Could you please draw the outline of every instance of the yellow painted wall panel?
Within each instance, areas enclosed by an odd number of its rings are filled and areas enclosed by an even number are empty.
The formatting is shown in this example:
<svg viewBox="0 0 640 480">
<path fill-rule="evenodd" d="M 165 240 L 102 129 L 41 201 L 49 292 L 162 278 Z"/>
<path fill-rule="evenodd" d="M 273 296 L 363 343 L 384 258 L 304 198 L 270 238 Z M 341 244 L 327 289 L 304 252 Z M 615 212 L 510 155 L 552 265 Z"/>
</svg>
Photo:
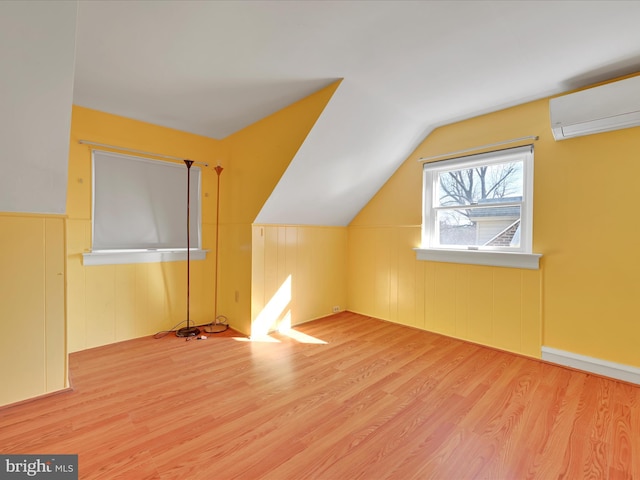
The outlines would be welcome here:
<svg viewBox="0 0 640 480">
<path fill-rule="evenodd" d="M 325 268 L 325 278 L 330 279 L 328 283 L 329 289 L 327 298 L 330 299 L 326 304 L 323 302 L 317 316 L 322 316 L 325 309 L 329 310 L 335 306 L 345 309 L 347 302 L 346 270 L 347 266 L 347 253 L 348 235 L 345 227 L 336 227 L 323 229 L 326 236 L 331 239 L 325 241 L 331 244 L 331 250 L 326 254 L 331 256 L 332 261 L 328 262 L 322 256 L 319 260 Z"/>
<path fill-rule="evenodd" d="M 524 270 L 522 273 L 522 291 L 521 314 L 522 318 L 521 341 L 521 345 L 522 353 L 532 356 L 540 356 L 540 345 L 542 344 L 541 297 L 541 293 L 540 289 L 542 272 L 539 270 Z"/>
<path fill-rule="evenodd" d="M 425 320 L 427 316 L 425 304 L 425 299 L 426 285 L 425 278 L 426 274 L 425 271 L 430 264 L 427 262 L 417 262 L 414 257 L 416 277 L 415 288 L 415 316 L 413 326 L 422 329 L 427 329 L 426 322 Z"/>
<path fill-rule="evenodd" d="M 29 342 L 16 341 L 16 335 L 0 335 L 0 349 L 3 361 L 2 376 L 2 385 L 11 385 L 10 389 L 0 388 L 0 403 L 4 404 L 42 393 L 46 389 L 45 365 L 44 266 L 45 259 L 44 238 L 44 221 L 40 217 L 0 216 L 0 264 L 3 268 L 0 272 L 0 324 L 4 332 L 9 332 L 27 328 L 33 336 Z"/>
<path fill-rule="evenodd" d="M 424 328 L 430 331 L 438 331 L 438 323 L 436 317 L 436 302 L 437 304 L 436 289 L 437 282 L 436 273 L 436 263 L 432 262 L 424 262 Z"/>
<path fill-rule="evenodd" d="M 310 316 L 315 309 L 315 303 L 316 291 L 314 281 L 314 241 L 312 229 L 293 227 L 297 229 L 296 240 L 296 266 L 295 275 L 292 281 L 292 290 L 297 295 L 293 298 L 293 302 L 296 307 L 296 318 L 312 318 Z"/>
<path fill-rule="evenodd" d="M 136 337 L 144 336 L 154 329 L 155 323 L 151 317 L 149 310 L 149 289 L 150 289 L 149 274 L 150 264 L 137 264 L 135 267 L 135 276 L 134 285 L 135 293 L 134 297 L 135 301 L 133 317 L 134 332 L 133 336 Z"/>
<path fill-rule="evenodd" d="M 75 255 L 81 262 L 82 260 L 81 254 L 91 249 L 91 245 L 90 234 L 91 224 L 90 220 L 80 219 L 69 219 L 67 222 L 67 229 L 68 233 L 67 237 L 66 248 L 68 259 Z"/>
<path fill-rule="evenodd" d="M 171 327 L 182 322 L 186 322 L 187 316 L 187 296 L 186 285 L 187 281 L 186 262 L 169 262 L 158 264 L 161 274 L 161 285 L 162 291 L 158 294 L 164 301 L 166 308 L 166 315 L 165 319 L 167 327 Z M 186 326 L 186 323 L 179 325 Z"/>
<path fill-rule="evenodd" d="M 390 319 L 390 294 L 391 258 L 390 260 L 391 250 L 392 232 L 388 229 L 380 229 L 375 232 L 373 239 L 376 245 L 376 250 L 375 255 L 370 261 L 374 262 L 376 268 L 374 274 L 373 310 L 372 314 L 376 317 L 381 318 Z"/>
<path fill-rule="evenodd" d="M 69 352 L 73 352 L 83 349 L 86 342 L 86 286 L 85 272 L 80 255 L 73 255 L 68 258 L 66 263 L 67 281 L 67 298 L 73 297 L 74 301 L 67 302 L 67 320 L 66 324 L 67 334 L 67 344 Z"/>
<path fill-rule="evenodd" d="M 388 318 L 394 322 L 399 322 L 398 316 L 399 300 L 398 284 L 400 275 L 399 266 L 399 250 L 397 247 L 400 241 L 398 230 L 389 230 L 390 240 L 388 250 L 388 283 L 388 296 L 389 300 L 388 311 Z"/>
<path fill-rule="evenodd" d="M 263 226 L 255 225 L 252 228 L 252 282 L 258 285 L 265 285 L 265 238 Z M 265 288 L 259 289 L 252 289 L 251 300 L 251 306 L 252 312 L 261 312 L 265 304 Z"/>
<path fill-rule="evenodd" d="M 373 289 L 373 283 L 375 267 L 373 260 L 375 253 L 375 246 L 370 238 L 372 229 L 362 228 L 349 228 L 348 233 L 348 308 L 353 311 L 367 315 L 371 315 L 371 301 Z"/>
<path fill-rule="evenodd" d="M 216 276 L 215 273 L 215 224 L 203 223 L 202 227 L 203 243 L 203 248 L 208 250 L 207 260 L 192 262 L 195 264 L 194 285 L 195 298 L 194 307 L 197 315 L 207 321 L 213 320 L 214 316 L 214 296 Z"/>
<path fill-rule="evenodd" d="M 493 328 L 492 321 L 494 305 L 493 306 L 494 296 L 493 273 L 491 267 L 487 267 L 469 266 L 469 280 L 470 284 L 469 293 L 469 313 L 468 332 L 469 340 L 483 344 L 490 345 L 493 337 Z"/>
<path fill-rule="evenodd" d="M 92 140 L 93 129 L 99 130 L 100 127 L 92 128 L 91 126 L 95 121 L 92 111 L 73 107 L 72 114 L 75 120 L 72 124 L 72 129 L 83 129 L 72 137 L 69 147 L 69 176 L 67 184 L 67 214 L 72 221 L 84 220 L 91 221 L 92 175 L 92 165 L 90 152 L 86 146 L 78 143 L 81 138 L 85 140 Z M 87 126 L 82 128 L 82 122 L 89 121 Z M 71 237 L 67 240 L 72 243 L 75 239 Z"/>
<path fill-rule="evenodd" d="M 259 278 L 263 279 L 263 283 L 259 286 L 252 278 L 252 298 L 255 294 L 257 299 L 252 305 L 256 305 L 258 310 L 252 312 L 252 318 L 251 335 L 256 336 L 263 335 L 270 331 L 277 330 L 284 313 L 290 309 L 291 303 L 291 289 L 284 284 L 284 267 L 279 267 L 286 254 L 286 246 L 279 244 L 281 233 L 277 226 L 261 227 L 253 227 L 260 231 L 264 240 L 256 246 L 260 251 L 252 255 L 252 262 L 257 261 L 261 262 L 261 269 L 263 273 Z M 252 253 L 254 248 L 252 245 Z"/>
<path fill-rule="evenodd" d="M 544 343 L 552 347 L 633 366 L 640 367 L 640 354 L 633 339 L 640 337 L 640 326 L 632 320 L 637 314 L 640 303 L 637 293 L 640 284 L 636 268 L 640 263 L 635 226 L 628 221 L 635 216 L 635 181 L 640 169 L 637 160 L 637 152 L 640 147 L 639 128 L 634 128 L 577 139 L 565 148 L 558 174 L 568 179 L 561 194 L 565 200 L 553 209 L 555 216 L 564 218 L 565 226 L 550 255 L 545 259 L 544 290 Z M 597 185 L 597 196 L 588 185 Z"/>
<path fill-rule="evenodd" d="M 64 218 L 55 215 L 0 214 L 0 314 L 0 327 L 7 333 L 22 328 L 29 328 L 29 341 L 16 341 L 16 335 L 0 335 L 0 360 L 4 366 L 0 371 L 0 406 L 64 388 L 66 377 L 66 353 L 64 339 L 64 275 L 57 275 L 64 272 Z"/>
<path fill-rule="evenodd" d="M 398 236 L 396 244 L 397 266 L 396 284 L 395 289 L 397 312 L 396 322 L 410 326 L 416 326 L 416 305 L 418 300 L 417 295 L 416 280 L 418 273 L 417 269 L 418 265 L 415 259 L 415 252 L 411 249 L 419 244 L 420 237 L 420 233 L 419 229 L 411 228 L 398 229 L 395 233 Z"/>
<path fill-rule="evenodd" d="M 297 318 L 294 318 L 294 324 L 331 314 L 333 306 L 344 306 L 346 302 L 346 251 L 347 245 L 346 228 L 340 227 L 314 227 L 298 226 L 298 237 L 303 232 L 304 243 L 303 250 L 307 258 L 306 267 L 297 269 L 299 279 L 303 277 L 306 290 L 305 303 L 298 305 Z"/>
<path fill-rule="evenodd" d="M 264 275 L 264 294 L 266 303 L 271 299 L 281 285 L 279 280 L 278 263 L 279 244 L 278 243 L 278 227 L 273 227 L 269 228 L 265 228 Z"/>
<path fill-rule="evenodd" d="M 165 275 L 162 263 L 152 263 L 144 265 L 147 271 L 148 287 L 146 298 L 147 298 L 147 317 L 153 324 L 158 326 L 154 330 L 167 330 L 177 326 L 182 321 L 186 319 L 182 317 L 178 318 L 170 318 L 170 311 L 166 294 Z"/>
<path fill-rule="evenodd" d="M 66 324 L 65 317 L 65 220 L 61 218 L 45 218 L 45 322 L 46 326 L 45 333 L 45 345 L 46 391 L 50 392 L 62 389 L 67 386 Z"/>
<path fill-rule="evenodd" d="M 456 287 L 456 266 L 452 264 L 440 263 L 434 263 L 434 304 L 432 324 L 436 332 L 451 336 L 455 335 L 456 315 L 456 298 L 457 294 Z"/>
<path fill-rule="evenodd" d="M 186 262 L 170 262 L 161 265 L 165 278 L 169 280 L 166 284 L 166 297 L 167 302 L 169 319 L 172 324 L 182 321 L 186 321 L 187 317 L 187 275 Z M 194 323 L 200 323 L 197 317 L 197 310 L 195 294 L 195 286 L 197 282 L 194 274 L 197 269 L 194 262 L 191 267 L 191 271 L 194 288 L 190 293 L 190 303 L 189 307 L 190 317 L 190 321 Z"/>
<path fill-rule="evenodd" d="M 66 277 L 67 287 L 66 294 L 68 299 L 66 324 L 67 336 L 67 344 L 69 352 L 73 352 L 83 349 L 86 344 L 86 288 L 85 269 L 82 262 L 82 253 L 90 249 L 90 241 L 87 237 L 87 230 L 91 228 L 90 220 L 79 219 L 69 219 L 67 223 L 66 262 Z"/>
<path fill-rule="evenodd" d="M 115 321 L 115 272 L 116 266 L 112 265 L 105 266 L 97 266 L 85 267 L 86 295 L 86 321 L 85 325 L 86 331 L 85 336 L 87 342 L 81 348 L 90 348 L 116 342 Z M 75 298 L 70 294 L 70 302 Z"/>
<path fill-rule="evenodd" d="M 218 308 L 218 315 L 222 315 L 228 318 L 231 327 L 245 334 L 251 334 L 251 302 L 252 298 L 251 279 L 252 263 L 251 259 L 252 253 L 252 230 L 250 224 L 234 224 L 228 225 L 220 224 L 220 246 L 221 253 L 219 261 L 220 266 L 219 277 Z"/>
<path fill-rule="evenodd" d="M 251 288 L 253 301 L 252 320 L 252 335 L 263 334 L 276 329 L 283 325 L 293 325 L 331 314 L 333 306 L 345 306 L 347 297 L 346 286 L 347 232 L 345 227 L 330 227 L 279 225 L 253 225 L 254 239 L 263 231 L 264 239 L 264 250 L 260 241 L 253 242 L 253 272 L 260 272 L 260 264 L 265 264 L 265 270 L 271 271 L 269 276 L 253 275 Z"/>
<path fill-rule="evenodd" d="M 288 247 L 286 239 L 286 234 L 287 226 L 279 226 L 277 229 L 277 245 L 278 243 L 277 252 L 277 278 L 276 283 L 278 287 L 283 283 L 293 270 L 287 270 L 287 259 L 295 250 L 291 251 Z"/>
<path fill-rule="evenodd" d="M 298 280 L 303 286 L 304 295 L 298 298 L 297 302 L 301 308 L 299 313 L 308 319 L 313 318 L 315 313 L 325 297 L 326 293 L 325 286 L 321 284 L 322 273 L 320 271 L 319 259 L 323 257 L 326 252 L 322 244 L 321 229 L 303 228 L 299 228 L 299 234 L 298 238 L 303 240 L 299 244 L 300 250 L 305 259 L 304 263 L 297 269 L 298 276 Z"/>
<path fill-rule="evenodd" d="M 127 265 L 118 265 L 115 269 L 115 340 L 120 341 L 137 337 L 136 324 L 137 319 L 136 312 L 136 264 L 129 264 Z"/>
<path fill-rule="evenodd" d="M 520 270 L 509 268 L 493 268 L 494 294 L 493 304 L 494 306 L 493 329 L 493 342 L 499 348 L 516 352 L 521 352 L 522 320 L 522 275 Z"/>
<path fill-rule="evenodd" d="M 297 258 L 298 256 L 298 228 L 295 226 L 286 226 L 284 229 L 284 238 L 283 240 L 286 254 L 284 260 L 283 270 L 285 275 L 291 275 L 291 295 L 289 324 L 294 324 L 305 318 L 303 311 L 304 304 L 300 302 L 300 297 L 302 293 L 299 283 L 299 277 L 303 272 L 299 271 Z"/>
<path fill-rule="evenodd" d="M 471 308 L 470 299 L 469 270 L 468 266 L 464 265 L 454 265 L 456 291 L 455 306 L 455 336 L 464 339 L 469 339 L 469 330 L 470 312 Z"/>
</svg>

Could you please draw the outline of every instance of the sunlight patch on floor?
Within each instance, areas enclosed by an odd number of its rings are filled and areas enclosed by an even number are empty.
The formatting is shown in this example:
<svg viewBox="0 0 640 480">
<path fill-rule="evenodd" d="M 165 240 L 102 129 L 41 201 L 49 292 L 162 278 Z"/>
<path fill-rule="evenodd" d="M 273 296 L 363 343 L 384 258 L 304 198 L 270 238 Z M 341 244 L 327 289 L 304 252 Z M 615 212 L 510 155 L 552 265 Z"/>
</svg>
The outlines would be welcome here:
<svg viewBox="0 0 640 480">
<path fill-rule="evenodd" d="M 269 335 L 265 335 L 246 337 L 233 337 L 234 340 L 241 342 L 275 343 L 281 343 L 279 340 Z"/>
<path fill-rule="evenodd" d="M 326 345 L 327 342 L 312 336 L 296 330 L 292 328 L 290 328 L 284 331 L 280 330 L 280 333 L 300 343 L 313 344 L 322 344 Z"/>
</svg>

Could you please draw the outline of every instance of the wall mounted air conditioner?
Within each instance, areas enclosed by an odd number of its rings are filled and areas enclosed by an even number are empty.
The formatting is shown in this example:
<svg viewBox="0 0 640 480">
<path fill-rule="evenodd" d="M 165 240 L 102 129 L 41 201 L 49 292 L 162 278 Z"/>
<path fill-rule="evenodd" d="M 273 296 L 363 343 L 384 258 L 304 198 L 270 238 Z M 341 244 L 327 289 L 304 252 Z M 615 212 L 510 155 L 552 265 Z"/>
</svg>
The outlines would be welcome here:
<svg viewBox="0 0 640 480">
<path fill-rule="evenodd" d="M 574 137 L 632 127 L 640 125 L 640 76 L 634 77 L 595 87 L 551 99 L 549 104 L 552 130 L 555 140 L 562 140 Z"/>
</svg>

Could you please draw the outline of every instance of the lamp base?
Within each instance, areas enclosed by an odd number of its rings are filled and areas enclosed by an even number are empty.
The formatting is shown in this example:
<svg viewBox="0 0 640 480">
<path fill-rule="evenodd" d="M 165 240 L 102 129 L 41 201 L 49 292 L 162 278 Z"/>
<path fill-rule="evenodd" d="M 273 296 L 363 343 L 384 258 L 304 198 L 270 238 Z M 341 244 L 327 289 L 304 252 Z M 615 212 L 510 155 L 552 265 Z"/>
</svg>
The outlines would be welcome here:
<svg viewBox="0 0 640 480">
<path fill-rule="evenodd" d="M 213 323 L 215 324 L 211 324 L 204 326 L 204 331 L 207 333 L 221 333 L 227 330 L 229 325 L 217 323 Z"/>
<path fill-rule="evenodd" d="M 176 336 L 179 337 L 190 337 L 197 336 L 200 332 L 199 328 L 195 327 L 184 327 L 176 331 Z"/>
</svg>

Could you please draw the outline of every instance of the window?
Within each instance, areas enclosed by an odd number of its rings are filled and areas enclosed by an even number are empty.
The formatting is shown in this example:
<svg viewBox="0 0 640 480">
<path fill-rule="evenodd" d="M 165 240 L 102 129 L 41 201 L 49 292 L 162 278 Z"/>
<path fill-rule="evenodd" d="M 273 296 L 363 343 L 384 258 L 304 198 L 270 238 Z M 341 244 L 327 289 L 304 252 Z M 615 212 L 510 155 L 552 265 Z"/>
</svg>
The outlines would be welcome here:
<svg viewBox="0 0 640 480">
<path fill-rule="evenodd" d="M 422 248 L 417 249 L 419 259 L 529 268 L 538 268 L 538 254 L 532 254 L 533 161 L 533 146 L 526 146 L 424 164 Z"/>
<path fill-rule="evenodd" d="M 186 259 L 187 237 L 187 165 L 93 150 L 92 251 L 84 256 L 84 264 L 136 263 L 181 260 Z M 197 260 L 205 257 L 201 249 L 200 206 L 200 168 L 192 166 L 189 173 L 190 180 L 189 189 L 189 243 L 191 247 L 190 257 Z"/>
</svg>

